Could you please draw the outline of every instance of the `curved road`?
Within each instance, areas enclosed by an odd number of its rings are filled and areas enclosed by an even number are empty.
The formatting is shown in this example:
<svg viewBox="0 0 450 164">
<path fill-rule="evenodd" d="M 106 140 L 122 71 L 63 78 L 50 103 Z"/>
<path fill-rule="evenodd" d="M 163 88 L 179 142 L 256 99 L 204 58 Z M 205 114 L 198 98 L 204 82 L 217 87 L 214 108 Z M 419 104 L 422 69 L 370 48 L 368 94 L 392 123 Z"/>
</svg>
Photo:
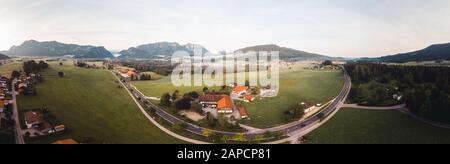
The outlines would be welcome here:
<svg viewBox="0 0 450 164">
<path fill-rule="evenodd" d="M 265 129 L 263 129 L 251 132 L 246 132 L 247 137 L 251 137 L 263 134 L 267 131 L 274 132 L 282 132 L 291 136 L 301 134 L 306 131 L 311 131 L 321 125 L 322 119 L 326 120 L 336 112 L 338 112 L 334 109 L 338 109 L 345 100 L 349 93 L 351 88 L 351 81 L 345 69 L 342 67 L 344 71 L 344 85 L 338 96 L 327 106 L 320 112 L 312 117 L 303 121 L 299 121 L 276 127 Z M 183 123 L 186 125 L 185 129 L 190 132 L 198 135 L 202 135 L 202 133 L 205 128 L 186 122 L 168 113 L 164 110 L 157 106 L 151 103 L 146 97 L 146 96 L 127 82 L 123 83 L 123 82 L 119 80 L 133 95 L 133 97 L 146 104 L 146 107 L 154 109 L 156 114 L 165 120 L 172 124 L 179 123 Z M 218 134 L 229 136 L 234 136 L 240 133 L 232 132 L 226 132 L 224 131 L 210 130 Z M 288 139 L 285 139 L 273 142 L 269 143 L 279 143 L 283 142 Z M 144 110 L 143 113 L 147 114 Z M 112 73 L 117 76 L 114 72 Z M 319 116 L 322 115 L 323 117 Z"/>
</svg>

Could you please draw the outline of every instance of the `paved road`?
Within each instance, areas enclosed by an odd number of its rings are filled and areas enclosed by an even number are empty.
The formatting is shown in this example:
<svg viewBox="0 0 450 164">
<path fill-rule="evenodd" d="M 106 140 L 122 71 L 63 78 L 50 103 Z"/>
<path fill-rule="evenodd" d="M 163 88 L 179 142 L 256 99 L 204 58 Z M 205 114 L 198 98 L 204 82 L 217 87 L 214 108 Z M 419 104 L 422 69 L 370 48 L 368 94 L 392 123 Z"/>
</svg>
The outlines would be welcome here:
<svg viewBox="0 0 450 164">
<path fill-rule="evenodd" d="M 375 107 L 367 106 L 363 106 L 356 104 L 345 104 L 340 107 L 353 108 L 360 109 L 377 110 L 395 110 L 403 108 L 407 107 L 406 106 L 406 104 L 402 104 L 393 106 L 385 107 Z"/>
<path fill-rule="evenodd" d="M 16 144 L 25 144 L 25 143 L 22 132 L 20 125 L 19 115 L 18 113 L 16 97 L 15 90 L 15 86 L 16 80 L 14 79 L 12 83 L 12 91 L 10 91 L 14 94 L 12 94 L 13 102 L 13 116 L 12 116 L 15 122 L 15 128 L 14 132 L 15 134 L 15 138 Z"/>
<path fill-rule="evenodd" d="M 280 126 L 272 128 L 258 130 L 245 133 L 247 137 L 251 137 L 263 134 L 267 131 L 276 132 L 282 132 L 286 134 L 294 135 L 298 135 L 303 131 L 308 131 L 313 128 L 317 128 L 323 122 L 322 119 L 326 120 L 338 111 L 334 110 L 337 109 L 342 105 L 349 93 L 351 88 L 351 82 L 350 78 L 344 69 L 344 84 L 343 88 L 339 94 L 329 105 L 325 107 L 322 111 L 306 120 L 302 121 L 295 122 Z M 162 118 L 172 124 L 177 123 L 183 122 L 186 126 L 186 130 L 190 132 L 201 136 L 204 128 L 198 126 L 184 121 L 168 113 L 164 110 L 157 106 L 153 104 L 147 99 L 145 95 L 138 90 L 127 82 L 122 84 L 131 92 L 134 97 L 140 101 L 145 102 L 146 106 L 155 110 L 155 113 Z M 234 136 L 239 133 L 232 132 L 228 132 L 211 130 L 218 134 L 229 136 Z M 323 119 L 319 114 L 323 115 Z M 145 110 L 143 114 L 146 114 Z M 112 74 L 116 75 L 115 73 Z"/>
</svg>

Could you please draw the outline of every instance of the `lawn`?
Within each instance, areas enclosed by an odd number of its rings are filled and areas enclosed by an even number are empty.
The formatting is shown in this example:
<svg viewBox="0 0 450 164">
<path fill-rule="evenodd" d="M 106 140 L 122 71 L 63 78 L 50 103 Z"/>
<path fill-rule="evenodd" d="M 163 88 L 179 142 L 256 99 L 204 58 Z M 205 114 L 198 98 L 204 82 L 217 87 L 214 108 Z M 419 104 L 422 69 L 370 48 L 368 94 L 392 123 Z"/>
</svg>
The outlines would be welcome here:
<svg viewBox="0 0 450 164">
<path fill-rule="evenodd" d="M 5 76 L 9 76 L 7 77 L 11 76 L 12 71 L 16 70 L 18 71 L 22 69 L 23 62 L 22 64 L 22 62 L 18 62 L 14 61 L 15 62 L 7 62 L 6 64 L 0 65 L 0 75 Z"/>
<path fill-rule="evenodd" d="M 70 138 L 74 138 L 75 140 L 82 141 L 88 138 L 90 142 L 99 143 L 128 143 L 132 144 L 145 143 L 182 143 L 182 142 L 166 134 L 150 123 L 140 111 L 128 93 L 122 88 L 119 89 L 115 78 L 109 71 L 92 69 L 78 68 L 74 67 L 70 62 L 66 62 L 62 67 L 53 62 L 49 69 L 42 72 L 46 81 L 37 85 L 38 96 L 19 96 L 18 101 L 19 110 L 24 110 L 42 107 L 48 107 L 52 114 L 65 124 L 68 129 L 64 134 L 44 137 L 27 141 L 34 143 L 49 143 L 57 139 Z M 66 73 L 66 77 L 60 78 L 56 76 L 58 71 L 62 71 Z"/>
<path fill-rule="evenodd" d="M 169 76 L 166 76 L 162 77 L 158 77 L 161 78 L 157 80 L 143 81 L 133 81 L 132 84 L 141 91 L 145 95 L 151 97 L 161 97 L 164 93 L 168 93 L 172 94 L 177 89 L 180 93 L 180 95 L 194 91 L 199 92 L 197 93 L 202 94 L 204 86 L 200 86 L 196 87 L 188 86 L 175 87 L 171 82 L 171 77 Z M 220 87 L 210 87 L 207 89 L 219 91 Z"/>
<path fill-rule="evenodd" d="M 259 128 L 266 128 L 284 124 L 285 122 L 284 112 L 287 111 L 298 103 L 303 102 L 312 102 L 324 104 L 337 96 L 343 84 L 343 76 L 341 71 L 316 71 L 299 69 L 294 71 L 288 71 L 280 73 L 280 90 L 278 96 L 273 98 L 266 98 L 261 100 L 257 99 L 256 101 L 249 103 L 243 103 L 251 119 L 243 122 L 245 124 Z"/>
<path fill-rule="evenodd" d="M 345 108 L 347 109 L 342 109 L 330 120 L 321 127 L 308 135 L 311 143 L 326 144 L 450 144 L 450 130 L 435 127 L 425 124 L 397 111 L 386 111 L 364 110 Z"/>
</svg>

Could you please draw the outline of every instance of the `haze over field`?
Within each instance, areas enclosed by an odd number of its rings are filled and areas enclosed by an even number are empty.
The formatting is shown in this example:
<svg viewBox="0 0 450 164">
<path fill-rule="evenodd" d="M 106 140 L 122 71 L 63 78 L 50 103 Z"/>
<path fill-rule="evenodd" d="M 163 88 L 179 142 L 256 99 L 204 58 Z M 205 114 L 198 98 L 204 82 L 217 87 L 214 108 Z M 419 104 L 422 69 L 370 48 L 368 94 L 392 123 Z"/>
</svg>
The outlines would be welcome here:
<svg viewBox="0 0 450 164">
<path fill-rule="evenodd" d="M 18 45 L 27 40 L 33 39 L 45 41 L 55 40 L 67 43 L 86 45 L 104 46 L 110 50 L 124 50 L 132 46 L 162 41 L 175 41 L 181 44 L 196 43 L 203 45 L 213 52 L 224 50 L 232 51 L 244 47 L 271 43 L 292 48 L 325 55 L 351 57 L 380 56 L 421 49 L 432 44 L 450 42 L 450 12 L 448 8 L 450 1 L 446 0 L 425 1 L 421 0 L 367 0 L 363 1 L 355 0 L 316 0 L 312 1 L 300 0 L 273 1 L 265 0 L 256 0 L 240 1 L 236 0 L 218 1 L 202 0 L 190 1 L 176 0 L 158 1 L 136 0 L 129 1 L 111 0 L 90 1 L 86 0 L 67 1 L 45 0 L 0 0 L 0 50 L 7 50 L 13 45 Z"/>
</svg>

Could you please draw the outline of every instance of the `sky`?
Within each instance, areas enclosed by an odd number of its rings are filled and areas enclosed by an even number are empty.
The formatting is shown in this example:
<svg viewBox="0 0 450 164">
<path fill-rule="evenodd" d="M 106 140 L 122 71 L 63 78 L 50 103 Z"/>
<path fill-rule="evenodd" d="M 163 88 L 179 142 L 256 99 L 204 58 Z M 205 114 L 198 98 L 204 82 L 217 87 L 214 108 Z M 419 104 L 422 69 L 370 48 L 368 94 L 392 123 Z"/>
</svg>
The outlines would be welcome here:
<svg viewBox="0 0 450 164">
<path fill-rule="evenodd" d="M 142 44 L 165 41 L 176 42 L 181 44 L 192 43 L 200 44 L 213 52 L 224 50 L 230 51 L 249 46 L 264 44 L 274 44 L 320 54 L 332 56 L 353 57 L 372 57 L 393 54 L 421 49 L 433 44 L 450 42 L 450 0 L 444 0 L 125 0 L 72 0 L 68 1 L 54 0 L 0 0 L 0 50 L 7 50 L 13 45 L 18 45 L 27 40 L 50 41 L 55 40 L 60 42 L 87 45 L 105 46 L 108 50 L 121 50 Z"/>
</svg>

